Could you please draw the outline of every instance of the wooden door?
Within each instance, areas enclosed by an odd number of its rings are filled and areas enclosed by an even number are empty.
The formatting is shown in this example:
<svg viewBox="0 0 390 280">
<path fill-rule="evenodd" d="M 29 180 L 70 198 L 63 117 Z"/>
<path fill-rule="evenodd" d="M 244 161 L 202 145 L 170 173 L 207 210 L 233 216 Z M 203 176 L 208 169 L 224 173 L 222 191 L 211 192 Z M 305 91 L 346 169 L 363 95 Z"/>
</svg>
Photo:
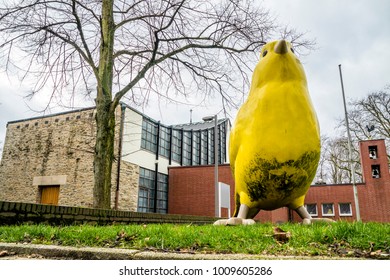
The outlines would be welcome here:
<svg viewBox="0 0 390 280">
<path fill-rule="evenodd" d="M 60 186 L 58 185 L 54 185 L 56 186 L 42 186 L 41 189 L 41 203 L 43 204 L 58 205 L 59 194 Z"/>
</svg>

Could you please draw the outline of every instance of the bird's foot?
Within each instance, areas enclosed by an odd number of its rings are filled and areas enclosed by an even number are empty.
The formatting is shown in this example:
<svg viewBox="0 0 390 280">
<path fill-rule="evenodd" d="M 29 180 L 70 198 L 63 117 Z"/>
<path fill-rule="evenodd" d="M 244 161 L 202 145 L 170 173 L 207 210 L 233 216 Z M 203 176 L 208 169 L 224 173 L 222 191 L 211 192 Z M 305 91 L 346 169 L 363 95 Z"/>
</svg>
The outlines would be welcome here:
<svg viewBox="0 0 390 280">
<path fill-rule="evenodd" d="M 256 223 L 253 219 L 245 219 L 234 217 L 227 219 L 221 219 L 214 222 L 214 225 L 226 225 L 230 226 L 241 225 L 252 225 Z"/>
<path fill-rule="evenodd" d="M 304 218 L 302 222 L 302 224 L 307 225 L 309 225 L 313 223 L 321 222 L 330 223 L 334 223 L 335 221 L 331 219 L 327 218 Z"/>
</svg>

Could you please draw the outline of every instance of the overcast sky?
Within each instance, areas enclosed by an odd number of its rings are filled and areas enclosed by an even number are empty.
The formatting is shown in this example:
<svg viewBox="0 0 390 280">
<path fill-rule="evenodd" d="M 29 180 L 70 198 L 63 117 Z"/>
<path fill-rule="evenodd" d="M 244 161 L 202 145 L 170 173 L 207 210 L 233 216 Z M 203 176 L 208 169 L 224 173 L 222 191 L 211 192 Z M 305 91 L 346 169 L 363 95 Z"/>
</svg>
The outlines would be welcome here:
<svg viewBox="0 0 390 280">
<path fill-rule="evenodd" d="M 286 24 L 302 32 L 307 32 L 307 38 L 316 40 L 316 49 L 302 59 L 308 80 L 310 93 L 319 119 L 322 134 L 333 136 L 336 121 L 344 116 L 338 64 L 342 65 L 345 92 L 347 100 L 364 97 L 371 92 L 383 89 L 386 84 L 390 84 L 390 0 L 330 0 L 324 1 L 302 0 L 264 0 L 263 4 L 273 14 L 277 16 L 279 24 Z M 6 122 L 37 116 L 29 107 L 38 109 L 45 103 L 39 100 L 29 103 L 23 99 L 23 90 L 16 81 L 9 80 L 4 74 L 0 74 L 0 142 L 4 142 Z M 222 108 L 211 106 L 207 108 L 175 105 L 169 108 L 157 107 L 153 104 L 148 107 L 139 109 L 154 119 L 160 120 L 165 124 L 173 124 L 189 122 L 190 118 L 190 109 L 193 109 L 192 121 L 200 121 L 203 116 L 214 114 Z M 58 108 L 57 111 L 67 111 L 63 108 Z M 84 103 L 75 104 L 82 107 Z M 85 103 L 86 107 L 93 104 Z"/>
</svg>

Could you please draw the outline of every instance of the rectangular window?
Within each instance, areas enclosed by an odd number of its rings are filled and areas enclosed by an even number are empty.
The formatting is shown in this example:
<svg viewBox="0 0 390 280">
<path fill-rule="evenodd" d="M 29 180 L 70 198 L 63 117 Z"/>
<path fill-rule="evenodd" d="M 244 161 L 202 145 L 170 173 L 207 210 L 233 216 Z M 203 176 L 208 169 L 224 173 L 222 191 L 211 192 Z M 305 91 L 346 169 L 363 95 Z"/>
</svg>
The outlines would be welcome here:
<svg viewBox="0 0 390 280">
<path fill-rule="evenodd" d="M 168 209 L 168 175 L 162 174 L 163 173 L 158 173 L 157 194 L 157 213 L 161 213 L 166 214 Z"/>
<path fill-rule="evenodd" d="M 214 164 L 214 129 L 209 129 L 208 132 L 208 140 L 209 154 L 209 158 L 208 160 L 209 164 Z"/>
<path fill-rule="evenodd" d="M 226 160 L 226 123 L 222 123 L 219 127 L 219 141 L 220 145 L 219 152 L 219 163 L 221 164 L 225 162 Z"/>
<path fill-rule="evenodd" d="M 339 203 L 339 210 L 340 216 L 352 216 L 352 212 L 351 203 Z"/>
<path fill-rule="evenodd" d="M 372 167 L 372 178 L 380 178 L 381 174 L 380 173 L 380 166 L 378 165 L 374 165 L 370 166 Z"/>
<path fill-rule="evenodd" d="M 322 204 L 322 216 L 334 216 L 334 207 L 333 203 L 324 203 L 326 204 Z"/>
<path fill-rule="evenodd" d="M 144 168 L 140 168 L 139 173 L 139 183 L 138 206 L 138 212 L 153 212 L 154 210 L 154 196 L 155 176 L 155 172 Z"/>
<path fill-rule="evenodd" d="M 141 148 L 148 150 L 155 153 L 157 148 L 157 143 L 158 125 L 155 123 L 145 118 L 143 119 L 142 128 Z"/>
<path fill-rule="evenodd" d="M 377 159 L 377 146 L 370 146 L 368 147 L 369 151 L 369 155 L 370 159 Z"/>
<path fill-rule="evenodd" d="M 184 131 L 183 138 L 183 163 L 182 165 L 186 166 L 190 166 L 192 163 L 191 159 L 192 151 L 191 143 L 192 141 L 192 135 L 191 131 Z"/>
<path fill-rule="evenodd" d="M 159 135 L 160 139 L 159 144 L 159 155 L 163 156 L 164 157 L 169 158 L 170 148 L 170 129 L 166 127 L 162 126 L 160 126 L 160 131 Z"/>
<path fill-rule="evenodd" d="M 309 204 L 305 205 L 305 206 L 308 212 L 311 216 L 318 216 L 317 205 L 318 204 Z"/>
<path fill-rule="evenodd" d="M 181 142 L 182 136 L 182 131 L 180 130 L 173 130 L 172 133 L 172 160 L 177 162 L 180 163 L 181 161 L 181 150 L 182 140 Z"/>
<path fill-rule="evenodd" d="M 192 165 L 199 165 L 200 163 L 200 155 L 201 133 L 200 131 L 193 131 L 193 140 L 192 145 L 193 143 L 192 154 Z"/>
<path fill-rule="evenodd" d="M 201 134 L 201 164 L 203 165 L 207 165 L 208 163 L 208 132 L 207 130 L 203 130 Z"/>
<path fill-rule="evenodd" d="M 157 197 L 155 197 L 155 171 L 149 170 L 144 168 L 140 168 L 139 188 L 138 201 L 138 212 L 154 213 L 155 199 L 157 206 L 156 212 L 166 214 L 168 209 L 168 175 L 157 173 Z"/>
</svg>

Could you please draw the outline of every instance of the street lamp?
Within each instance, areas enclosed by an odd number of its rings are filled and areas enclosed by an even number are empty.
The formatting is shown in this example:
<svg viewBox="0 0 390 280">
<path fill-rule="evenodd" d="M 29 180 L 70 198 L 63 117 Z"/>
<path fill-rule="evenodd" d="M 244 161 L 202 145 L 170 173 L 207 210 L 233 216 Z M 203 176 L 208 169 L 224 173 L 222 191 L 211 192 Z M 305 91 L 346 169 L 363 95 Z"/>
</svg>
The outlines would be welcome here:
<svg viewBox="0 0 390 280">
<path fill-rule="evenodd" d="M 217 115 L 213 115 L 215 116 L 208 116 L 203 118 L 203 121 L 210 121 L 214 120 L 214 162 L 215 166 L 214 173 L 214 177 L 215 183 L 214 181 L 215 187 L 215 214 L 216 218 L 221 216 L 219 204 L 219 194 L 218 173 L 218 139 L 218 119 Z"/>
</svg>

